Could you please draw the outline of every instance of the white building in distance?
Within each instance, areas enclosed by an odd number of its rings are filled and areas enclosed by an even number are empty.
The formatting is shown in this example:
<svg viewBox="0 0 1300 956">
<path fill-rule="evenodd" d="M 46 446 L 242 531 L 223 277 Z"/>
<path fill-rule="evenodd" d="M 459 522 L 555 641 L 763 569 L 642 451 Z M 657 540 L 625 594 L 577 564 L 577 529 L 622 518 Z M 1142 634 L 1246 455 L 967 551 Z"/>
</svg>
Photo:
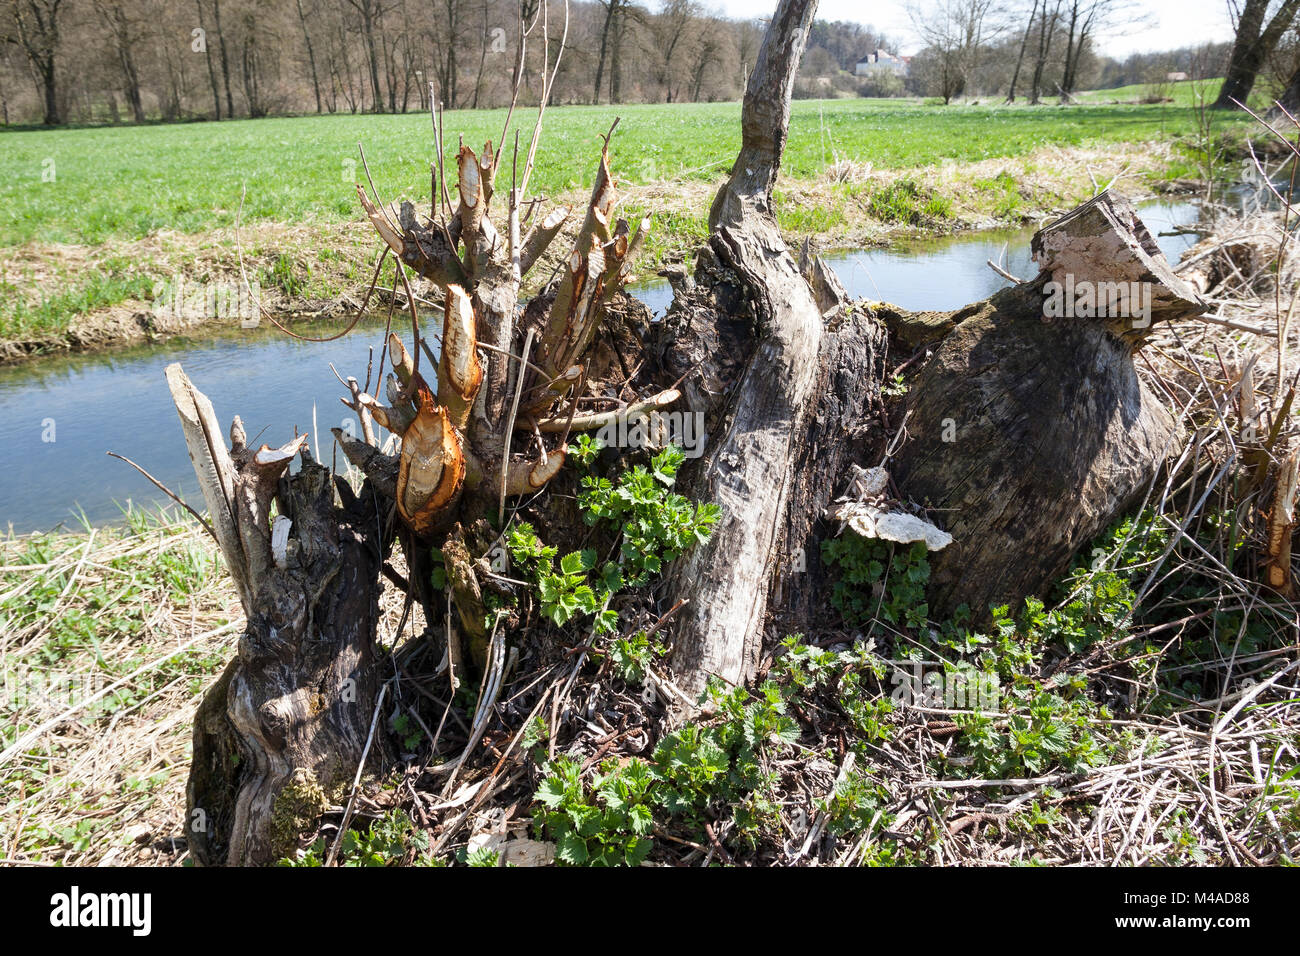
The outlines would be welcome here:
<svg viewBox="0 0 1300 956">
<path fill-rule="evenodd" d="M 865 76 L 876 70 L 886 69 L 898 76 L 906 76 L 908 72 L 908 57 L 901 57 L 880 49 L 877 49 L 859 59 L 855 65 L 855 76 Z"/>
</svg>

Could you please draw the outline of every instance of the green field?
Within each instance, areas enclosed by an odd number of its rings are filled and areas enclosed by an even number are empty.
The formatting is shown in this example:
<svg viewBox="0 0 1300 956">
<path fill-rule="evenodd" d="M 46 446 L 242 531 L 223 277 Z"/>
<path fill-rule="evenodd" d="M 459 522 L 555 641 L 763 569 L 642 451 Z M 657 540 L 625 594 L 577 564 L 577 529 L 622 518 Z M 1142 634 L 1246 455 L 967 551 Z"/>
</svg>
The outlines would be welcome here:
<svg viewBox="0 0 1300 956">
<path fill-rule="evenodd" d="M 1115 88 L 1082 92 L 1074 95 L 1077 103 L 1101 105 L 1105 104 L 1138 102 L 1155 95 L 1171 99 L 1174 103 L 1158 105 L 1181 107 L 1196 107 L 1203 103 L 1212 104 L 1217 96 L 1221 80 L 1214 79 L 1202 81 L 1179 81 L 1155 85 L 1149 84 L 1136 84 Z M 1249 101 L 1252 109 L 1268 107 L 1267 98 L 1258 88 L 1252 94 Z"/>
<path fill-rule="evenodd" d="M 432 141 L 428 117 L 412 115 L 318 116 L 210 123 L 0 133 L 0 247 L 36 241 L 91 244 L 142 237 L 160 229 L 194 233 L 233 224 L 245 186 L 244 221 L 335 222 L 358 216 L 352 183 L 363 177 L 356 144 L 363 144 L 376 185 L 387 198 L 402 193 L 427 198 Z M 1164 139 L 1192 133 L 1193 111 L 1179 106 L 937 106 L 908 101 L 854 99 L 795 103 L 783 174 L 794 179 L 813 177 L 837 157 L 893 169 L 1024 154 L 1042 146 Z M 679 179 L 714 180 L 734 156 L 739 144 L 738 103 L 555 108 L 548 115 L 533 187 L 550 195 L 589 183 L 602 134 L 615 116 L 623 117 L 613 140 L 615 175 L 632 183 Z M 474 147 L 500 135 L 504 110 L 448 112 L 445 121 L 450 155 L 460 134 Z M 530 129 L 531 112 L 516 115 Z M 1224 125 L 1240 124 L 1240 118 L 1225 117 Z"/>
</svg>

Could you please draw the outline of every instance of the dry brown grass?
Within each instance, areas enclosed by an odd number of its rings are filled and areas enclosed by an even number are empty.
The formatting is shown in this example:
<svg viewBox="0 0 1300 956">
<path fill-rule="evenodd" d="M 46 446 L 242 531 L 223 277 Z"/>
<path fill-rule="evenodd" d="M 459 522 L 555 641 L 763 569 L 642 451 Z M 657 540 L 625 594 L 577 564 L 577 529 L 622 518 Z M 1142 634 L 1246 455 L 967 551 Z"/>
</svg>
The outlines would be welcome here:
<svg viewBox="0 0 1300 956">
<path fill-rule="evenodd" d="M 210 543 L 195 522 L 170 519 L 138 523 L 134 532 L 98 529 L 88 533 L 22 536 L 0 541 L 0 612 L 5 618 L 0 650 L 5 672 L 5 734 L 0 766 L 5 805 L 1 854 L 7 861 L 72 864 L 176 862 L 185 849 L 180 833 L 193 704 L 237 636 L 240 620 L 231 618 L 234 594 Z"/>
<path fill-rule="evenodd" d="M 0 862 L 9 864 L 116 865 L 172 865 L 184 860 L 183 819 L 194 710 L 208 686 L 233 655 L 243 624 L 239 603 L 212 541 L 193 519 L 168 513 L 159 519 L 135 515 L 127 528 L 0 538 L 0 714 L 5 732 L 0 750 L 0 820 Z M 380 636 L 391 640 L 402 605 L 401 595 L 389 592 Z"/>
</svg>

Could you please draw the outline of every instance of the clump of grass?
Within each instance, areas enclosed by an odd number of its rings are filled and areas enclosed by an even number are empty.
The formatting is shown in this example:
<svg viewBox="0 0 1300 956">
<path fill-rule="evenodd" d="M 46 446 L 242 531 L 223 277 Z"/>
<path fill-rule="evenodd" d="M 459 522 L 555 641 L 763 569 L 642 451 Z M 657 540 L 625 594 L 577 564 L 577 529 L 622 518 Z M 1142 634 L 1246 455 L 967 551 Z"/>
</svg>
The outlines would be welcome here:
<svg viewBox="0 0 1300 956">
<path fill-rule="evenodd" d="M 999 219 L 1018 219 L 1023 208 L 1023 199 L 1019 185 L 1009 171 L 1003 171 L 994 177 L 976 180 L 973 185 L 982 198 L 991 205 L 992 215 Z"/>
<path fill-rule="evenodd" d="M 953 208 L 950 199 L 926 188 L 910 177 L 904 177 L 873 191 L 867 200 L 867 211 L 872 218 L 887 223 L 898 223 L 915 226 L 932 224 L 952 218 Z"/>
<path fill-rule="evenodd" d="M 873 164 L 869 162 L 861 162 L 837 155 L 835 159 L 825 169 L 824 176 L 829 182 L 838 184 L 857 185 L 869 181 L 873 168 Z"/>
<path fill-rule="evenodd" d="M 294 257 L 285 252 L 279 252 L 264 271 L 264 275 L 268 284 L 279 288 L 288 298 L 295 299 L 301 297 L 312 284 L 312 271 L 310 263 L 301 264 L 295 261 Z"/>
<path fill-rule="evenodd" d="M 135 263 L 119 257 L 109 257 L 101 262 L 96 269 L 49 288 L 33 280 L 32 284 L 11 280 L 0 283 L 0 294 L 4 298 L 0 308 L 0 339 L 21 339 L 49 334 L 64 329 L 73 318 L 131 299 L 144 301 L 150 298 L 155 279 Z"/>
</svg>

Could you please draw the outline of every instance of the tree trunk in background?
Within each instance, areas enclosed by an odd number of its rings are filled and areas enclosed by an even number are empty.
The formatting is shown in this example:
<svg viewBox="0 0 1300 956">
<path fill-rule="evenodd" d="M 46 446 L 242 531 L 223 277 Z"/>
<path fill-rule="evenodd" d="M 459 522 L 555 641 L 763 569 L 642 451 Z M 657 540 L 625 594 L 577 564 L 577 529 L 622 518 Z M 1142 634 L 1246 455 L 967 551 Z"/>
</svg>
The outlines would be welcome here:
<svg viewBox="0 0 1300 956">
<path fill-rule="evenodd" d="M 1300 64 L 1292 73 L 1285 88 L 1277 100 L 1278 105 L 1293 117 L 1300 116 Z M 1277 112 L 1276 106 L 1272 112 Z"/>
<path fill-rule="evenodd" d="M 184 74 L 178 63 L 176 51 L 170 44 L 159 44 L 159 49 L 155 50 L 155 55 L 165 64 L 167 76 L 167 94 L 160 98 L 160 109 L 161 117 L 164 122 L 175 122 L 179 117 L 182 109 Z"/>
<path fill-rule="evenodd" d="M 1060 8 L 1060 0 L 1058 0 L 1050 16 L 1048 15 L 1046 0 L 1044 0 L 1043 10 L 1040 20 L 1040 27 L 1038 48 L 1032 80 L 1030 100 L 1031 105 L 1036 105 L 1040 102 L 1043 74 L 1050 52 L 1051 42 Z"/>
<path fill-rule="evenodd" d="M 489 44 L 489 11 L 490 5 L 489 0 L 482 0 L 481 48 L 480 59 L 476 76 L 471 108 L 477 110 L 482 89 L 486 60 Z"/>
<path fill-rule="evenodd" d="M 608 48 L 608 42 L 618 0 L 600 0 L 606 12 L 601 33 L 600 48 L 594 84 L 593 97 L 593 104 L 599 104 Z"/>
<path fill-rule="evenodd" d="M 363 32 L 366 42 L 372 92 L 371 102 L 373 112 L 377 113 L 382 112 L 381 88 L 379 78 L 377 53 L 374 34 L 373 11 L 369 0 L 357 8 L 362 11 L 363 25 Z"/>
<path fill-rule="evenodd" d="M 1079 21 L 1081 0 L 1072 0 L 1069 15 L 1069 24 L 1067 30 L 1067 45 L 1061 83 L 1061 105 L 1067 104 L 1075 62 L 1082 45 L 1082 37 L 1078 37 L 1078 49 L 1076 49 L 1076 39 L 1080 26 Z"/>
<path fill-rule="evenodd" d="M 213 0 L 214 18 L 217 30 L 220 56 L 227 110 L 227 116 L 233 118 L 235 114 L 233 106 L 233 97 L 231 92 L 230 73 L 228 53 L 224 33 L 222 29 L 220 15 L 220 0 Z"/>
<path fill-rule="evenodd" d="M 1028 42 L 1031 34 L 1034 21 L 1037 12 L 1039 0 L 1033 0 L 1029 16 L 1019 49 L 1017 60 L 1010 83 L 1006 100 L 1008 104 L 1015 103 L 1015 92 L 1022 66 Z"/>
<path fill-rule="evenodd" d="M 457 63 L 458 29 L 460 18 L 460 0 L 442 0 L 447 21 L 446 33 L 442 41 L 443 54 L 439 63 L 440 96 L 446 109 L 455 109 L 457 102 L 458 70 Z"/>
<path fill-rule="evenodd" d="M 124 9 L 120 6 L 106 6 L 101 2 L 96 2 L 95 6 L 112 37 L 119 68 L 122 74 L 123 88 L 135 122 L 143 124 L 146 118 L 143 106 L 139 75 L 135 62 L 133 48 L 135 39 Z"/>
<path fill-rule="evenodd" d="M 1263 25 L 1269 4 L 1267 0 L 1247 0 L 1243 8 L 1224 81 L 1214 105 L 1218 109 L 1237 109 L 1236 103 L 1245 104 L 1261 69 L 1283 35 L 1291 26 L 1300 10 L 1300 0 L 1286 0 L 1267 24 Z"/>
<path fill-rule="evenodd" d="M 41 68 L 41 75 L 43 87 L 44 105 L 43 123 L 47 126 L 54 126 L 63 124 L 63 117 L 60 109 L 57 88 L 55 69 L 51 58 L 50 64 Z"/>
<path fill-rule="evenodd" d="M 204 51 L 214 102 L 214 119 L 218 121 L 221 119 L 221 107 L 220 92 L 212 57 L 211 45 L 207 42 L 206 29 L 204 35 Z M 200 29 L 203 29 L 203 9 L 201 0 L 194 0 L 198 16 Z"/>
<path fill-rule="evenodd" d="M 43 105 L 43 124 L 49 126 L 61 125 L 64 120 L 58 93 L 56 60 L 60 45 L 60 17 L 63 0 L 31 0 L 13 6 L 13 18 L 18 31 L 17 41 L 27 56 L 40 88 Z"/>
<path fill-rule="evenodd" d="M 615 27 L 609 65 L 610 79 L 610 104 L 618 104 L 621 100 L 621 83 L 622 77 L 621 56 L 627 17 L 625 12 L 620 12 Z"/>
<path fill-rule="evenodd" d="M 383 74 L 387 91 L 388 111 L 392 114 L 397 114 L 397 72 L 396 53 L 397 45 L 400 40 L 400 33 L 389 45 L 381 31 L 381 45 L 384 67 Z"/>
<path fill-rule="evenodd" d="M 322 113 L 322 100 L 318 72 L 306 16 L 303 6 L 302 0 L 297 0 L 297 10 L 301 24 L 308 55 L 315 98 L 317 115 Z"/>
</svg>

